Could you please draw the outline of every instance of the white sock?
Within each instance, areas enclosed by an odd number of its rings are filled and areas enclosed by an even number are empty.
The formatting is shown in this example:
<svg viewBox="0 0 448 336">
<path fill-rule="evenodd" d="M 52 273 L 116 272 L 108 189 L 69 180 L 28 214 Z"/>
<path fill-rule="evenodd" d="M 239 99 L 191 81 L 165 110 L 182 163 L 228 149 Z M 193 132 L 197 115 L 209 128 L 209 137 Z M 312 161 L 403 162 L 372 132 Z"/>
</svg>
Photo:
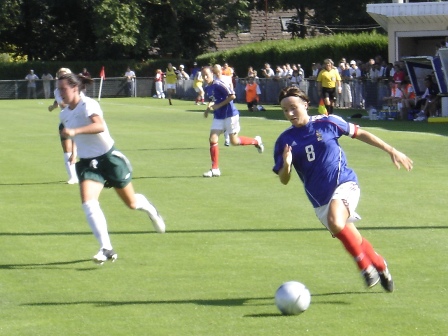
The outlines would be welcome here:
<svg viewBox="0 0 448 336">
<path fill-rule="evenodd" d="M 227 130 L 224 134 L 225 140 L 225 142 L 230 142 L 230 138 L 228 133 Z"/>
<path fill-rule="evenodd" d="M 140 194 L 135 194 L 136 202 L 136 208 L 137 210 L 141 210 L 151 214 L 151 215 L 156 216 L 157 216 L 157 212 L 158 213 L 156 209 L 147 199 L 144 195 Z"/>
<path fill-rule="evenodd" d="M 70 180 L 72 177 L 71 165 L 69 161 L 70 158 L 72 153 L 71 152 L 65 153 L 64 151 L 64 162 L 65 168 L 69 177 Z M 75 175 L 76 177 L 76 174 Z"/>
<path fill-rule="evenodd" d="M 82 206 L 86 216 L 89 225 L 94 235 L 102 248 L 109 250 L 113 249 L 112 248 L 107 227 L 106 219 L 103 212 L 100 207 L 98 200 L 90 200 L 83 203 Z"/>
</svg>

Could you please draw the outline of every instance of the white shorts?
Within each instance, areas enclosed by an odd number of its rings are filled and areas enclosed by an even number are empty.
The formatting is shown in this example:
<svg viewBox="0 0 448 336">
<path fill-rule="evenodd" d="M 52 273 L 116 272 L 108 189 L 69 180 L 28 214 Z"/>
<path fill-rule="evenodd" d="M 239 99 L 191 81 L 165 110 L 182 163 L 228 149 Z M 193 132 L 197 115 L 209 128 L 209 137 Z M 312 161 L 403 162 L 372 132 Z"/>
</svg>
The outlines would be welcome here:
<svg viewBox="0 0 448 336">
<path fill-rule="evenodd" d="M 165 88 L 168 90 L 169 89 L 176 90 L 176 84 L 165 84 Z"/>
<path fill-rule="evenodd" d="M 343 200 L 349 212 L 350 217 L 348 218 L 348 222 L 354 222 L 360 220 L 361 218 L 355 211 L 359 201 L 360 195 L 360 190 L 358 185 L 354 182 L 346 182 L 337 187 L 332 196 L 331 200 L 336 199 Z M 329 208 L 331 201 L 329 203 L 320 207 L 314 209 L 317 216 L 323 225 L 329 230 L 328 223 L 328 214 Z"/>
<path fill-rule="evenodd" d="M 235 115 L 235 116 L 224 119 L 213 119 L 212 125 L 211 126 L 211 130 L 217 130 L 223 132 L 228 131 L 226 132 L 230 134 L 239 133 L 240 131 L 239 115 Z"/>
</svg>

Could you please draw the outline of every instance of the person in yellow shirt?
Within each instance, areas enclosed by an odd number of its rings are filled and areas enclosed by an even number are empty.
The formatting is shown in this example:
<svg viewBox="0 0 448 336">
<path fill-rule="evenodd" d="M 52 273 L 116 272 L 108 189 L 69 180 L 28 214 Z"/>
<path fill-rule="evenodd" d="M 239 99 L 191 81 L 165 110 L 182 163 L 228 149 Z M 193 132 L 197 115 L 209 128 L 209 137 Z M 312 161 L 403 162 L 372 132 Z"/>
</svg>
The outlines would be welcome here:
<svg viewBox="0 0 448 336">
<path fill-rule="evenodd" d="M 334 67 L 334 62 L 330 59 L 324 59 L 323 66 L 316 79 L 318 87 L 318 92 L 320 92 L 321 97 L 324 101 L 325 106 L 328 112 L 328 114 L 332 114 L 336 98 L 336 86 L 338 94 L 341 94 L 342 90 L 341 82 L 341 78 L 337 68 Z"/>
<path fill-rule="evenodd" d="M 204 104 L 202 105 L 206 104 L 204 101 L 203 79 L 202 76 L 201 71 L 197 71 L 193 79 L 193 87 L 197 94 L 197 99 L 196 97 L 195 104 L 197 105 Z"/>
<path fill-rule="evenodd" d="M 173 66 L 172 63 L 168 63 L 168 64 L 165 75 L 166 76 L 165 80 L 166 82 L 165 87 L 167 92 L 167 96 L 169 103 L 169 105 L 173 105 L 171 99 L 175 94 L 176 93 L 177 75 L 175 71 L 176 70 Z"/>
</svg>

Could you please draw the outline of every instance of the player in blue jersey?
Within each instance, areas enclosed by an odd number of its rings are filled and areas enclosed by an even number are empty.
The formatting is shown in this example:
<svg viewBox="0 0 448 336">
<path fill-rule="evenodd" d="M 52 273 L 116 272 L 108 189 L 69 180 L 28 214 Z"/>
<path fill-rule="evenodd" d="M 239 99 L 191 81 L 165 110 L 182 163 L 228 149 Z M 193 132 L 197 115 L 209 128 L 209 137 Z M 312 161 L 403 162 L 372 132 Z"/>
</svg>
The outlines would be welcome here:
<svg viewBox="0 0 448 336">
<path fill-rule="evenodd" d="M 205 85 L 204 90 L 205 94 L 205 98 L 208 102 L 207 108 L 203 116 L 207 118 L 210 111 L 213 111 L 214 118 L 211 127 L 209 139 L 210 147 L 210 155 L 212 163 L 211 169 L 203 174 L 204 177 L 219 177 L 221 174 L 218 163 L 219 159 L 219 154 L 218 139 L 220 134 L 226 131 L 230 134 L 230 143 L 235 146 L 241 146 L 252 145 L 256 147 L 259 153 L 264 152 L 264 147 L 260 135 L 253 138 L 238 135 L 240 130 L 239 113 L 233 102 L 236 97 L 234 92 L 225 83 L 218 79 L 214 79 L 212 68 L 208 66 L 202 69 L 202 75 Z"/>
<path fill-rule="evenodd" d="M 399 169 L 401 164 L 409 172 L 414 165 L 411 159 L 374 135 L 337 116 L 309 116 L 307 110 L 309 103 L 309 99 L 304 92 L 295 87 L 287 87 L 280 92 L 279 100 L 286 119 L 290 121 L 292 125 L 281 134 L 275 143 L 274 156 L 275 163 L 273 170 L 279 177 L 282 184 L 288 184 L 293 167 L 296 171 L 304 185 L 306 193 L 315 210 L 316 215 L 325 227 L 330 231 L 332 235 L 340 240 L 346 249 L 354 258 L 369 288 L 374 286 L 380 281 L 385 290 L 392 292 L 394 288 L 394 284 L 386 263 L 382 256 L 376 253 L 372 246 L 360 233 L 353 223 L 361 217 L 355 212 L 360 195 L 356 173 L 347 166 L 346 157 L 338 142 L 339 138 L 344 135 L 360 140 L 368 144 L 381 149 L 389 154 L 395 166 Z"/>
</svg>

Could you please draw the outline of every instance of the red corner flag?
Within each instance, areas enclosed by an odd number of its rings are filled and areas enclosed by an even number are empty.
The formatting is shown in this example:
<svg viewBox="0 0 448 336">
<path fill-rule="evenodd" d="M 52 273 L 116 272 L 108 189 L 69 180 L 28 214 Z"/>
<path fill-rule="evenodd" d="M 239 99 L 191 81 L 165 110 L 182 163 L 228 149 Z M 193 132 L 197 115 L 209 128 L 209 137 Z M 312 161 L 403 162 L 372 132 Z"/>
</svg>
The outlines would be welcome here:
<svg viewBox="0 0 448 336">
<path fill-rule="evenodd" d="M 105 69 L 103 65 L 100 72 L 100 78 L 105 79 Z"/>
</svg>

